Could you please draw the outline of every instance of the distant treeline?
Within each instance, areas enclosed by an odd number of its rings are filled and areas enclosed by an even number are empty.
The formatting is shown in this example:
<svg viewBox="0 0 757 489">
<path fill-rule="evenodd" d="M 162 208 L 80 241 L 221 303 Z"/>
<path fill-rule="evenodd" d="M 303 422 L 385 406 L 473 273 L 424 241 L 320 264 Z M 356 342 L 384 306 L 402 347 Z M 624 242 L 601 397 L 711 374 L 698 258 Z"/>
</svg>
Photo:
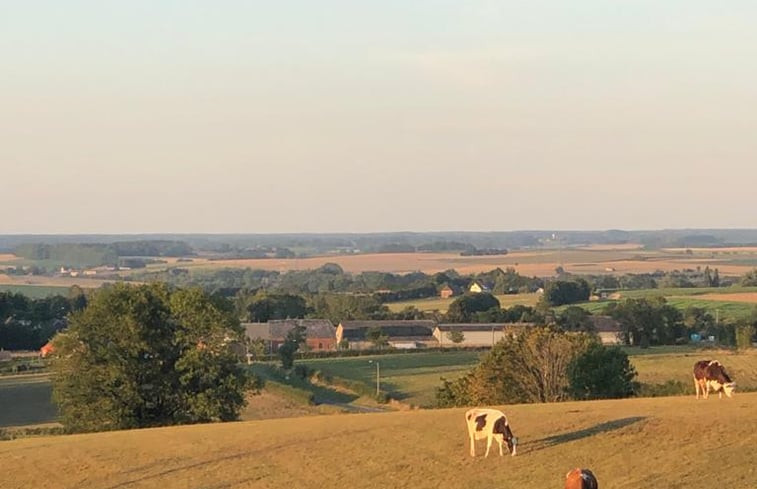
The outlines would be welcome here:
<svg viewBox="0 0 757 489">
<path fill-rule="evenodd" d="M 347 273 L 337 264 L 330 263 L 313 270 L 290 271 L 283 273 L 267 270 L 225 268 L 213 270 L 193 270 L 180 268 L 131 274 L 130 279 L 137 281 L 162 281 L 178 286 L 200 286 L 209 291 L 224 291 L 226 296 L 242 289 L 253 290 L 262 289 L 285 293 L 301 294 L 332 293 L 374 294 L 384 302 L 437 296 L 442 287 L 449 286 L 459 294 L 466 290 L 474 280 L 487 286 L 489 290 L 496 294 L 532 292 L 543 286 L 543 279 L 523 276 L 510 267 L 504 270 L 499 268 L 480 274 L 462 275 L 453 270 L 431 274 L 416 272 L 405 274 L 395 274 L 384 272 L 364 272 L 357 274 Z"/>
<path fill-rule="evenodd" d="M 224 253 L 233 252 L 254 254 L 269 250 L 282 250 L 291 250 L 299 256 L 338 252 L 351 253 L 456 251 L 461 252 L 471 250 L 500 250 L 539 246 L 557 247 L 596 244 L 642 243 L 646 248 L 742 246 L 757 244 L 757 229 L 682 229 L 676 230 L 633 231 L 614 230 L 600 231 L 555 231 L 544 230 L 497 232 L 374 233 L 356 234 L 335 233 L 313 234 L 171 234 L 125 235 L 0 235 L 0 252 L 8 252 L 23 244 L 29 243 L 62 244 L 95 244 L 106 245 L 126 243 L 181 243 L 198 252 Z M 149 256 L 176 256 L 177 250 L 166 254 Z M 120 256 L 130 256 L 128 251 Z"/>
<path fill-rule="evenodd" d="M 81 288 L 72 287 L 69 291 L 68 297 L 58 295 L 39 299 L 32 299 L 21 294 L 8 292 L 0 292 L 0 349 L 13 350 L 37 350 L 42 346 L 58 331 L 65 327 L 67 315 L 71 312 L 83 309 L 86 305 L 87 300 Z"/>
<path fill-rule="evenodd" d="M 31 260 L 43 260 L 70 267 L 87 267 L 107 265 L 115 266 L 119 264 L 119 257 L 146 257 L 150 256 L 165 257 L 172 257 L 185 256 L 194 254 L 194 250 L 186 243 L 178 241 L 129 241 L 106 244 L 86 243 L 61 243 L 55 244 L 33 243 L 19 245 L 12 251 L 18 256 Z"/>
</svg>

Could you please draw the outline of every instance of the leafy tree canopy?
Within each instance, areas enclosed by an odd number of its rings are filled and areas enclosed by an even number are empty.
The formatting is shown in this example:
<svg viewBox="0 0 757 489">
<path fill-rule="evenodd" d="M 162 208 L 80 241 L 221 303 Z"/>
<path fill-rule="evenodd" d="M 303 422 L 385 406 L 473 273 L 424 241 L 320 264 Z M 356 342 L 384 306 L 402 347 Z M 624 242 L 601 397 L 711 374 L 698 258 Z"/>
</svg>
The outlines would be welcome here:
<svg viewBox="0 0 757 489">
<path fill-rule="evenodd" d="M 248 378 L 237 366 L 238 358 L 231 350 L 233 342 L 242 340 L 239 323 L 228 305 L 198 289 L 172 290 L 162 284 L 132 286 L 118 284 L 96 291 L 85 310 L 72 314 L 68 329 L 56 336 L 53 366 L 53 397 L 59 409 L 64 426 L 70 431 L 82 432 L 228 420 L 236 419 L 243 404 Z"/>
</svg>

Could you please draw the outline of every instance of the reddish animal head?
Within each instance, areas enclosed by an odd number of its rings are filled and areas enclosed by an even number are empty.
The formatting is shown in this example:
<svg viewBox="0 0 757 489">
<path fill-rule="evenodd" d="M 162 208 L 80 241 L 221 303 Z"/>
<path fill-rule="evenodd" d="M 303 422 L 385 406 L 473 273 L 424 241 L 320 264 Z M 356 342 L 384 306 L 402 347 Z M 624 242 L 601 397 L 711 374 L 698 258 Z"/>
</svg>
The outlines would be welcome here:
<svg viewBox="0 0 757 489">
<path fill-rule="evenodd" d="M 576 468 L 567 473 L 566 476 L 565 489 L 598 489 L 598 483 L 593 473 L 587 469 Z"/>
</svg>

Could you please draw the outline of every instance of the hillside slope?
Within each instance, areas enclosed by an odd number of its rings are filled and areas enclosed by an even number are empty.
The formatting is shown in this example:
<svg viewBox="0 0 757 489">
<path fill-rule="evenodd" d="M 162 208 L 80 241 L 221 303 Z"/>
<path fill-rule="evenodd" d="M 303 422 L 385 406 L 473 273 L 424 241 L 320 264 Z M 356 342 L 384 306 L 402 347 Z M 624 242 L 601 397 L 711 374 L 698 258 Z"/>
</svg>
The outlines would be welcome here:
<svg viewBox="0 0 757 489">
<path fill-rule="evenodd" d="M 697 400 L 687 397 L 512 406 L 504 408 L 520 441 L 518 457 L 483 456 L 484 442 L 478 442 L 479 457 L 469 457 L 462 409 L 310 417 L 41 438 L 0 442 L 0 471 L 4 488 L 194 488 L 435 488 L 504 488 L 535 489 L 562 488 L 564 474 L 576 465 L 593 469 L 603 489 L 674 488 L 706 488 L 753 489 L 757 482 L 757 392 L 726 399 Z"/>
</svg>

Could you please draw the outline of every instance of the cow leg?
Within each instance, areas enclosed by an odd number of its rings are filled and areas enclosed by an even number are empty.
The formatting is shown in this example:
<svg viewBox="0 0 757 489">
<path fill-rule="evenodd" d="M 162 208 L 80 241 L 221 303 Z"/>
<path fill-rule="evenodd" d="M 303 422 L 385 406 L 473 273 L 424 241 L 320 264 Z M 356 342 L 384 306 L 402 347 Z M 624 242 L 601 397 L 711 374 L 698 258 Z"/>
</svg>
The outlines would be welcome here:
<svg viewBox="0 0 757 489">
<path fill-rule="evenodd" d="M 475 457 L 475 437 L 474 435 L 470 435 L 470 453 L 471 457 Z"/>
<path fill-rule="evenodd" d="M 485 458 L 488 457 L 493 438 L 492 434 L 487 437 L 487 446 L 485 456 Z"/>
<path fill-rule="evenodd" d="M 705 380 L 703 389 L 704 393 L 703 397 L 705 398 L 703 399 L 708 399 L 709 394 L 709 390 L 710 386 L 708 381 Z"/>
<path fill-rule="evenodd" d="M 720 399 L 722 399 L 722 390 L 718 391 L 719 400 Z"/>
<path fill-rule="evenodd" d="M 498 442 L 499 446 L 500 457 L 501 456 L 503 456 L 503 447 L 504 437 L 505 436 L 501 435 L 497 437 L 496 441 Z"/>
<path fill-rule="evenodd" d="M 700 397 L 700 386 L 699 382 L 695 377 L 694 380 L 696 395 L 696 399 L 698 400 Z"/>
</svg>

